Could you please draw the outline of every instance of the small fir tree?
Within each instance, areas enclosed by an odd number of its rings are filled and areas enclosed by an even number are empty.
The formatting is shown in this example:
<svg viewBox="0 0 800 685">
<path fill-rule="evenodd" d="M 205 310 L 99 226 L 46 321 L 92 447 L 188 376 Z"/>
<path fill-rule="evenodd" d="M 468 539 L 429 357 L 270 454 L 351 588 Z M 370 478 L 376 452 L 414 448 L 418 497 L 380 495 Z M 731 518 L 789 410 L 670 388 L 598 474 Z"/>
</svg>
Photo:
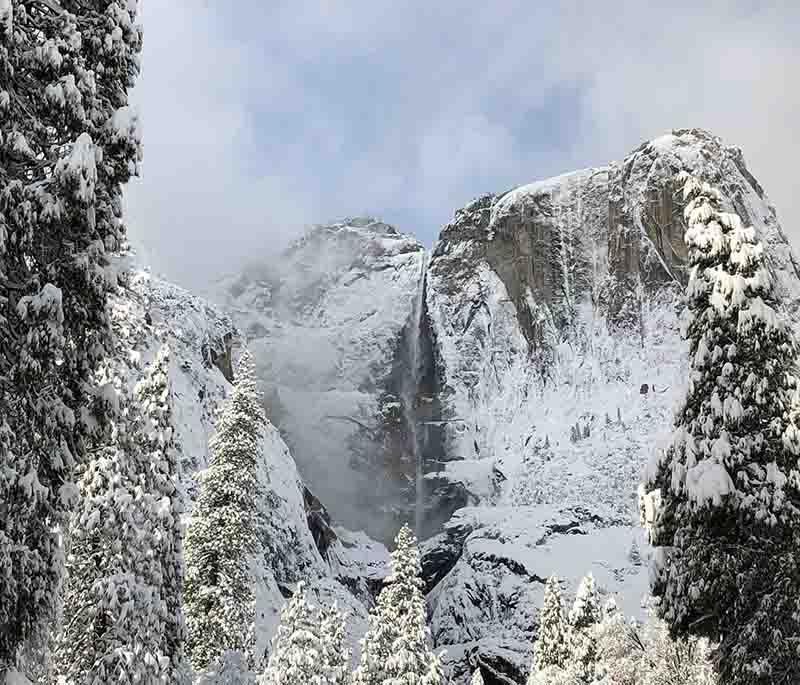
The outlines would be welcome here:
<svg viewBox="0 0 800 685">
<path fill-rule="evenodd" d="M 345 616 L 339 610 L 336 603 L 330 607 L 323 607 L 319 613 L 319 629 L 321 644 L 323 671 L 327 680 L 327 685 L 346 685 L 350 676 L 349 669 L 350 653 L 345 644 L 346 636 Z"/>
<path fill-rule="evenodd" d="M 392 554 L 392 573 L 378 599 L 377 605 L 371 614 L 367 633 L 362 642 L 362 651 L 360 663 L 353 677 L 353 685 L 383 685 L 387 683 L 416 683 L 420 685 L 440 685 L 444 683 L 444 676 L 439 657 L 433 653 L 430 647 L 430 634 L 426 624 L 426 611 L 422 588 L 420 561 L 415 539 L 409 527 L 405 524 L 396 537 L 396 547 Z"/>
<path fill-rule="evenodd" d="M 595 667 L 597 659 L 597 650 L 595 630 L 601 616 L 600 602 L 593 577 L 590 573 L 582 579 L 577 591 L 573 606 L 569 613 L 568 620 L 569 624 L 568 639 L 571 656 L 570 662 L 580 673 L 582 680 L 588 683 L 594 679 Z"/>
<path fill-rule="evenodd" d="M 157 557 L 161 531 L 155 497 L 147 488 L 147 465 L 143 458 L 135 408 L 128 397 L 124 378 L 116 377 L 115 382 L 119 397 L 120 409 L 114 422 L 110 444 L 98 451 L 80 471 L 80 504 L 70 525 L 70 548 L 66 564 L 68 574 L 64 602 L 64 630 L 57 643 L 55 658 L 57 674 L 75 685 L 114 682 L 156 685 L 164 682 L 168 660 L 161 652 L 166 620 L 166 605 L 161 596 L 161 572 Z"/>
<path fill-rule="evenodd" d="M 295 593 L 282 612 L 279 628 L 272 644 L 272 649 L 266 670 L 259 680 L 259 685 L 282 685 L 286 683 L 308 683 L 312 685 L 342 685 L 346 682 L 348 657 L 344 644 L 344 619 L 335 607 L 314 611 L 308 601 L 305 583 L 300 582 Z"/>
<path fill-rule="evenodd" d="M 253 358 L 246 351 L 240 362 L 232 395 L 226 402 L 218 422 L 216 433 L 211 442 L 212 460 L 201 480 L 200 492 L 187 533 L 185 550 L 186 568 L 184 596 L 192 664 L 198 672 L 207 668 L 226 651 L 237 651 L 249 654 L 252 646 L 255 600 L 249 569 L 250 559 L 260 550 L 256 504 L 257 462 L 260 456 L 260 438 L 267 421 L 257 393 Z"/>
<path fill-rule="evenodd" d="M 534 654 L 532 675 L 544 670 L 550 666 L 561 668 L 565 666 L 569 655 L 568 632 L 568 626 L 564 618 L 562 598 L 559 580 L 554 574 L 548 580 L 545 588 L 542 607 L 540 611 L 537 637 L 534 647 Z"/>
</svg>

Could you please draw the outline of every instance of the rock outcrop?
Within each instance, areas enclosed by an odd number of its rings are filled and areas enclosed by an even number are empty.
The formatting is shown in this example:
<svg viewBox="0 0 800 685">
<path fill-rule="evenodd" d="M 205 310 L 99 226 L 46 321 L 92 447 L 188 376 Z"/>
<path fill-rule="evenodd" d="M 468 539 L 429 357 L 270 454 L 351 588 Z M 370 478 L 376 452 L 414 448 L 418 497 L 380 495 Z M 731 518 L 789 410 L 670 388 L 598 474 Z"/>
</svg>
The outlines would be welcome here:
<svg viewBox="0 0 800 685">
<path fill-rule="evenodd" d="M 458 211 L 434 248 L 427 276 L 427 310 L 436 373 L 443 451 L 438 463 L 430 465 L 428 476 L 445 492 L 461 486 L 478 506 L 458 511 L 439 534 L 426 541 L 424 560 L 433 633 L 438 647 L 446 648 L 456 682 L 466 682 L 469 671 L 480 665 L 487 683 L 525 682 L 543 582 L 554 573 L 564 578 L 568 594 L 590 569 L 606 592 L 617 593 L 633 614 L 645 589 L 634 495 L 641 470 L 671 425 L 671 409 L 685 382 L 685 348 L 677 330 L 682 288 L 687 279 L 682 199 L 672 179 L 682 170 L 694 173 L 720 187 L 727 207 L 756 228 L 788 311 L 794 315 L 800 302 L 799 266 L 764 191 L 746 168 L 741 151 L 700 130 L 680 130 L 644 144 L 620 162 L 544 180 L 498 195 L 485 195 Z"/>
<path fill-rule="evenodd" d="M 428 276 L 428 311 L 431 322 L 443 420 L 450 421 L 444 436 L 447 459 L 463 458 L 480 451 L 483 438 L 468 419 L 475 406 L 485 403 L 490 380 L 521 356 L 546 366 L 549 351 L 587 308 L 635 332 L 641 323 L 643 301 L 656 299 L 671 289 L 686 284 L 683 202 L 673 180 L 680 171 L 689 171 L 718 186 L 725 196 L 727 207 L 755 227 L 769 254 L 770 266 L 790 309 L 795 309 L 800 298 L 800 266 L 760 185 L 748 171 L 739 148 L 725 147 L 719 139 L 702 130 L 680 130 L 644 144 L 618 164 L 570 173 L 524 186 L 501 195 L 486 195 L 457 211 L 453 222 L 444 228 L 432 255 Z"/>
</svg>

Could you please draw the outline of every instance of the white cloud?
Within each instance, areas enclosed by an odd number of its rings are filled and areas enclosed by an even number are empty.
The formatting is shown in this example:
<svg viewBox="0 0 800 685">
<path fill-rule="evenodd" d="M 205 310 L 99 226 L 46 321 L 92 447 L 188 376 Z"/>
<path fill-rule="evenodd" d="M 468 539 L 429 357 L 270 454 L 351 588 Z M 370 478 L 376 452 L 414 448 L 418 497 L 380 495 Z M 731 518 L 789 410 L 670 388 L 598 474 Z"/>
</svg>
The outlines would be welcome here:
<svg viewBox="0 0 800 685">
<path fill-rule="evenodd" d="M 142 75 L 133 97 L 142 113 L 145 142 L 143 177 L 131 184 L 128 195 L 130 233 L 134 243 L 142 246 L 153 266 L 188 284 L 201 284 L 233 262 L 260 253 L 269 253 L 276 241 L 283 242 L 315 214 L 314 201 L 288 179 L 272 174 L 269 160 L 254 157 L 256 133 L 247 95 L 255 67 L 245 47 L 221 33 L 217 14 L 188 0 L 172 0 L 163 3 L 147 2 L 144 9 L 145 39 Z M 260 87 L 271 84 L 279 94 L 285 86 L 265 78 Z"/>
<path fill-rule="evenodd" d="M 800 118 L 800 96 L 792 85 L 800 64 L 800 51 L 794 44 L 800 13 L 786 4 L 672 3 L 659 7 L 639 2 L 540 5 L 524 0 L 477 4 L 461 0 L 426 2 L 300 0 L 199 6 L 187 0 L 145 4 L 145 64 L 139 94 L 145 121 L 145 177 L 129 193 L 134 232 L 172 277 L 198 282 L 240 259 L 282 244 L 304 224 L 364 212 L 410 217 L 409 223 L 427 227 L 426 240 L 470 197 L 573 168 L 621 158 L 642 141 L 676 127 L 702 126 L 743 148 L 751 169 L 769 193 L 790 236 L 800 238 L 800 201 L 794 191 L 794 168 L 800 149 L 793 127 Z"/>
</svg>

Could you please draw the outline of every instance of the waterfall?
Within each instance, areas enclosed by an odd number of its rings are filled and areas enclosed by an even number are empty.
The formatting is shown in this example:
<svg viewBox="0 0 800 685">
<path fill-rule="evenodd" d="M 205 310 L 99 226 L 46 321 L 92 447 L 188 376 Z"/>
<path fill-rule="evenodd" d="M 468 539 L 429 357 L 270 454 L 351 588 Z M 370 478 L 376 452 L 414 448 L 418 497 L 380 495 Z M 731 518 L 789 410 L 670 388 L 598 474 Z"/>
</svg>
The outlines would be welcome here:
<svg viewBox="0 0 800 685">
<path fill-rule="evenodd" d="M 425 314 L 425 293 L 428 259 L 427 252 L 423 256 L 419 286 L 413 307 L 410 328 L 406 337 L 407 355 L 409 369 L 402 385 L 402 403 L 405 421 L 408 428 L 410 448 L 414 466 L 415 496 L 415 531 L 418 539 L 421 535 L 424 518 L 425 495 L 423 459 L 427 437 L 427 427 L 420 419 L 419 413 L 420 395 L 420 387 L 425 370 L 422 332 L 423 318 Z"/>
</svg>

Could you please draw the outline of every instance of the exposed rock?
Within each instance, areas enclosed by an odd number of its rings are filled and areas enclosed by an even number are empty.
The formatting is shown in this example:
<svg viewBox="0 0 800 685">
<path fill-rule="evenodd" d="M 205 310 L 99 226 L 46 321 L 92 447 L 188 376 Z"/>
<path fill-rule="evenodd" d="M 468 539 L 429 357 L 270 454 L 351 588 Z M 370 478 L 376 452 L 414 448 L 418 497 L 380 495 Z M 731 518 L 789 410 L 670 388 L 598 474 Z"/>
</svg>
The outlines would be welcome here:
<svg viewBox="0 0 800 685">
<path fill-rule="evenodd" d="M 319 552 L 325 559 L 331 545 L 337 540 L 337 536 L 332 526 L 332 519 L 322 503 L 311 492 L 307 487 L 303 487 L 303 494 L 307 523 Z"/>
<path fill-rule="evenodd" d="M 452 564 L 459 539 L 462 546 L 456 562 L 428 595 L 432 629 L 436 644 L 447 648 L 445 660 L 452 671 L 453 682 L 466 682 L 472 671 L 480 664 L 495 681 L 523 683 L 530 667 L 538 610 L 547 578 L 555 572 L 566 579 L 568 592 L 574 590 L 582 575 L 591 569 L 606 592 L 618 592 L 624 585 L 630 598 L 633 585 L 644 595 L 646 588 L 646 574 L 642 567 L 632 568 L 626 555 L 614 559 L 614 549 L 628 550 L 638 532 L 629 525 L 615 520 L 613 515 L 603 518 L 602 512 L 537 506 L 533 507 L 493 507 L 469 508 L 459 511 L 445 528 L 445 539 L 426 547 L 426 566 L 429 571 L 441 548 L 451 553 L 446 564 Z"/>
<path fill-rule="evenodd" d="M 390 572 L 390 553 L 382 543 L 373 540 L 363 533 L 337 529 L 337 542 L 330 548 L 329 555 L 330 566 L 334 577 L 347 588 L 369 608 L 373 606 L 383 586 L 383 582 Z"/>
<path fill-rule="evenodd" d="M 677 306 L 687 277 L 682 199 L 672 181 L 684 169 L 719 186 L 728 207 L 754 226 L 767 251 L 769 266 L 789 311 L 796 313 L 800 299 L 800 269 L 764 191 L 748 171 L 741 153 L 703 130 L 680 130 L 644 144 L 620 162 L 544 180 L 498 195 L 485 195 L 457 211 L 435 247 L 428 271 L 427 305 L 438 386 L 443 452 L 436 477 L 446 490 L 448 481 L 461 485 L 479 506 L 460 510 L 424 546 L 423 567 L 428 583 L 432 627 L 437 646 L 446 648 L 454 684 L 466 682 L 477 665 L 495 682 L 525 682 L 543 582 L 552 572 L 566 578 L 569 593 L 588 570 L 634 614 L 646 586 L 635 521 L 634 490 L 659 434 L 669 429 L 672 406 L 685 382 L 685 349 L 678 332 Z M 523 382 L 533 370 L 539 384 Z"/>
<path fill-rule="evenodd" d="M 799 266 L 764 192 L 746 168 L 740 149 L 725 147 L 719 139 L 700 129 L 684 129 L 643 144 L 620 163 L 574 172 L 524 186 L 501 195 L 486 195 L 456 211 L 454 221 L 443 229 L 428 270 L 428 305 L 444 427 L 444 460 L 467 458 L 485 449 L 480 423 L 471 418 L 477 407 L 487 404 L 498 379 L 517 358 L 529 359 L 547 375 L 552 348 L 586 307 L 626 325 L 626 334 L 640 334 L 643 298 L 663 296 L 665 289 L 677 288 L 686 283 L 683 202 L 672 181 L 678 172 L 687 170 L 720 186 L 729 208 L 755 227 L 767 249 L 770 266 L 789 306 L 794 310 L 800 300 Z"/>
</svg>

